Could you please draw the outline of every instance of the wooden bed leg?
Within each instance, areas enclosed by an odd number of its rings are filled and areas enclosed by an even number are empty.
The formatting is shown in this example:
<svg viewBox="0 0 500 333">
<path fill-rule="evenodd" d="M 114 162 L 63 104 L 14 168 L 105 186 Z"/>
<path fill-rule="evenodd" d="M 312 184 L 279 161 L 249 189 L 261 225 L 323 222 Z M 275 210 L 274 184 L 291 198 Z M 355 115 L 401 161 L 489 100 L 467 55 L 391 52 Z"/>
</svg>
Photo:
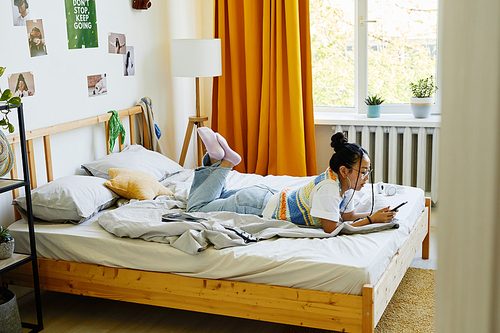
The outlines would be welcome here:
<svg viewBox="0 0 500 333">
<path fill-rule="evenodd" d="M 430 235 L 431 207 L 431 198 L 426 197 L 428 198 L 425 198 L 425 206 L 428 210 L 427 209 L 427 214 L 428 222 L 427 220 L 428 229 L 427 234 L 422 243 L 422 259 L 429 259 L 430 245 Z"/>
<path fill-rule="evenodd" d="M 364 284 L 362 291 L 362 333 L 374 332 L 375 325 L 374 320 L 374 286 L 370 284 Z"/>
</svg>

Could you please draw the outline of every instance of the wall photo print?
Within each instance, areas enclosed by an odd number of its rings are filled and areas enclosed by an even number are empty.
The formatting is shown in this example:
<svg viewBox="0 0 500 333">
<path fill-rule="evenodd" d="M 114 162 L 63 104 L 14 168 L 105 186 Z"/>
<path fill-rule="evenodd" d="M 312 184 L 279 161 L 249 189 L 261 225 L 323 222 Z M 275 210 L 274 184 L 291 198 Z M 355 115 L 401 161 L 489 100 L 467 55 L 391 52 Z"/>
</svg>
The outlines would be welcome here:
<svg viewBox="0 0 500 333">
<path fill-rule="evenodd" d="M 28 43 L 31 57 L 41 56 L 43 55 L 47 55 L 47 52 L 45 42 L 45 35 L 42 20 L 38 19 L 39 20 L 30 20 L 26 21 L 26 25 L 28 36 Z"/>
<path fill-rule="evenodd" d="M 98 47 L 97 18 L 95 0 L 65 0 L 66 20 L 68 43 L 68 49 L 93 48 Z"/>
<path fill-rule="evenodd" d="M 107 87 L 106 74 L 100 74 L 96 75 L 91 75 L 87 77 L 88 87 L 88 96 L 90 97 L 94 97 L 107 94 Z"/>
<path fill-rule="evenodd" d="M 24 72 L 20 73 L 16 73 L 12 74 L 8 77 L 8 82 L 9 88 L 13 93 L 13 97 L 23 97 L 21 98 L 32 96 L 35 94 L 34 76 L 32 72 Z"/>
<path fill-rule="evenodd" d="M 108 53 L 117 54 L 125 54 L 126 50 L 126 37 L 124 34 L 114 33 L 109 33 L 108 36 Z"/>
<path fill-rule="evenodd" d="M 27 0 L 10 0 L 12 1 L 13 23 L 14 26 L 25 26 L 27 21 L 30 17 L 29 10 L 30 12 L 29 5 L 29 1 Z"/>
<path fill-rule="evenodd" d="M 124 61 L 124 76 L 134 76 L 135 74 L 135 66 L 134 51 L 134 47 L 132 46 L 126 46 L 126 53 L 123 57 Z"/>
</svg>

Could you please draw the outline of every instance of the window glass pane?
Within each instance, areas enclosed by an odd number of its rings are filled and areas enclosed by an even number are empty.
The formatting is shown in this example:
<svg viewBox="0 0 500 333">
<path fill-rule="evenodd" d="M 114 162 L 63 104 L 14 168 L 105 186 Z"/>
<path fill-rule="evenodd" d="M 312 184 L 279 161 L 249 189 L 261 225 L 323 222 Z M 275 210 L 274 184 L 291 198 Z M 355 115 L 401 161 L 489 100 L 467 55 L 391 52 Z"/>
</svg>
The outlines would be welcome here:
<svg viewBox="0 0 500 333">
<path fill-rule="evenodd" d="M 354 80 L 355 76 L 354 69 L 354 0 L 310 0 L 310 7 L 312 58 L 313 86 L 314 106 L 354 107 Z"/>
<path fill-rule="evenodd" d="M 409 83 L 431 75 L 435 77 L 437 56 L 436 52 L 437 28 L 437 0 L 368 0 L 369 20 L 376 20 L 376 23 L 368 23 L 368 88 L 369 94 L 377 94 L 386 99 L 386 103 L 408 103 L 412 93 L 409 89 Z"/>
</svg>

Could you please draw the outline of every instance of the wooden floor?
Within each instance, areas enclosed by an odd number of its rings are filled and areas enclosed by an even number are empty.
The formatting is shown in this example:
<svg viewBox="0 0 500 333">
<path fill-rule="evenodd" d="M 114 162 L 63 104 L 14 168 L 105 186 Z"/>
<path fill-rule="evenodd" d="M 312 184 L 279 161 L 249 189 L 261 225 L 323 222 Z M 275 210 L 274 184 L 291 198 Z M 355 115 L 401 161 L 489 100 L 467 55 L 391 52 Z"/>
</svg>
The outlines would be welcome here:
<svg viewBox="0 0 500 333">
<path fill-rule="evenodd" d="M 261 333 L 274 332 L 278 333 L 286 331 L 288 326 L 277 324 L 186 311 L 100 299 L 89 297 L 42 291 L 43 316 L 45 328 L 43 332 L 66 333 L 81 333 L 94 332 L 98 333 L 139 332 L 162 332 L 176 333 L 180 332 L 199 333 L 223 333 L 244 332 Z M 13 290 L 18 296 L 18 303 L 23 321 L 35 323 L 35 313 L 33 304 L 34 296 L 27 288 Z M 421 252 L 418 252 L 411 265 L 413 267 L 428 269 L 437 269 L 437 261 L 436 227 L 431 227 L 431 243 L 430 260 L 421 260 Z M 438 215 L 434 210 L 431 215 L 434 225 Z M 30 332 L 27 328 L 22 332 Z M 24 296 L 19 297 L 24 292 Z"/>
</svg>

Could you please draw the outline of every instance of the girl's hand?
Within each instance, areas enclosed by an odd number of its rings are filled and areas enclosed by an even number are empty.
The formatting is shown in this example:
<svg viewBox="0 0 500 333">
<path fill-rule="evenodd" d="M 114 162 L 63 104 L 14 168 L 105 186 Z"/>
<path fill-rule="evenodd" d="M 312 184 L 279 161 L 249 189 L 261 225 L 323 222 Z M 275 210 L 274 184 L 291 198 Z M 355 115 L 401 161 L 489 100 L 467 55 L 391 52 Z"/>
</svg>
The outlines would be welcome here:
<svg viewBox="0 0 500 333">
<path fill-rule="evenodd" d="M 392 221 L 397 211 L 392 212 L 391 210 L 390 212 L 390 208 L 389 206 L 379 210 L 370 216 L 371 221 L 374 223 L 386 223 Z"/>
</svg>

